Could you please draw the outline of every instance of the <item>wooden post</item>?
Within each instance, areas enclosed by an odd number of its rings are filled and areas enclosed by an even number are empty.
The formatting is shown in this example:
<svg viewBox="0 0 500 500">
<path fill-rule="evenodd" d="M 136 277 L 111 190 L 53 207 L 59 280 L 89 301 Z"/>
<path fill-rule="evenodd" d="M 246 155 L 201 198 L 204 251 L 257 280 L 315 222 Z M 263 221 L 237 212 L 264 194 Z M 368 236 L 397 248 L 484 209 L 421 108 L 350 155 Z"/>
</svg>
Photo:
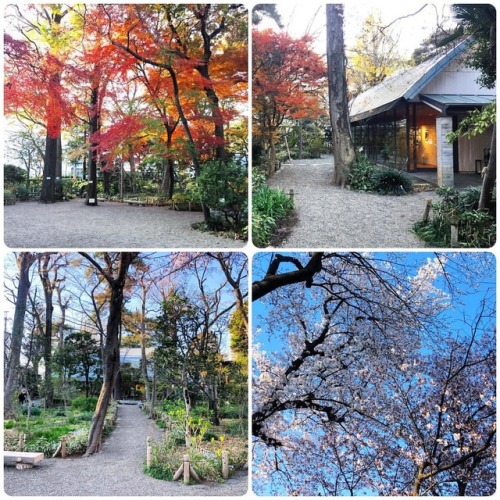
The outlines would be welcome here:
<svg viewBox="0 0 500 500">
<path fill-rule="evenodd" d="M 190 463 L 190 459 L 188 454 L 183 455 L 183 456 L 183 463 L 178 469 L 174 475 L 173 478 L 174 481 L 178 480 L 183 474 L 183 479 L 185 484 L 189 483 L 192 477 L 197 483 L 201 482 L 200 478 Z"/>
<path fill-rule="evenodd" d="M 20 452 L 24 451 L 25 442 L 26 438 L 26 434 L 22 433 L 19 435 L 19 439 L 18 446 Z"/>
<path fill-rule="evenodd" d="M 223 479 L 227 480 L 229 477 L 229 454 L 227 450 L 223 450 L 225 451 L 222 451 L 222 473 Z"/>
<path fill-rule="evenodd" d="M 431 199 L 427 199 L 426 202 L 423 215 L 422 220 L 423 223 L 427 223 L 429 219 L 429 216 L 432 205 L 432 201 Z"/>
<path fill-rule="evenodd" d="M 147 437 L 147 456 L 146 460 L 147 464 L 147 467 L 150 468 L 152 464 L 152 454 L 151 437 Z"/>
<path fill-rule="evenodd" d="M 196 482 L 200 483 L 201 481 L 200 477 L 198 475 L 190 463 L 190 477 L 192 477 Z"/>
<path fill-rule="evenodd" d="M 190 461 L 189 456 L 190 455 L 186 454 L 183 457 L 183 472 L 184 484 L 188 484 L 190 479 Z"/>
<path fill-rule="evenodd" d="M 61 439 L 61 456 L 63 459 L 67 457 L 67 453 L 66 444 L 67 438 L 66 436 L 62 436 Z"/>
<path fill-rule="evenodd" d="M 294 203 L 294 190 L 292 189 L 290 189 L 289 194 L 290 199 L 292 203 L 293 205 Z"/>
<path fill-rule="evenodd" d="M 173 478 L 174 481 L 176 481 L 180 478 L 183 473 L 184 467 L 183 463 L 178 469 L 174 475 Z"/>
</svg>

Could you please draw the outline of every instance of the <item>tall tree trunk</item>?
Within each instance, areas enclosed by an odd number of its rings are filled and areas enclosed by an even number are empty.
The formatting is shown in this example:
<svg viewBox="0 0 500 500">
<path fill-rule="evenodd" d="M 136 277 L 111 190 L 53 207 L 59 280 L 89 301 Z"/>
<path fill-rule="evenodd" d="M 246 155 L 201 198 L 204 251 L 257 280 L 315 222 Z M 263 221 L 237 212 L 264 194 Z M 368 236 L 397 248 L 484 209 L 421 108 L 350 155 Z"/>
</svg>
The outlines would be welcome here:
<svg viewBox="0 0 500 500">
<path fill-rule="evenodd" d="M 345 62 L 343 26 L 344 9 L 342 4 L 327 4 L 326 8 L 327 20 L 327 57 L 328 73 L 329 103 L 335 166 L 334 181 L 335 185 L 344 187 L 347 181 L 349 170 L 356 157 L 350 129 Z"/>
<path fill-rule="evenodd" d="M 58 286 L 56 289 L 58 306 L 59 306 L 61 313 L 61 317 L 60 321 L 58 325 L 58 343 L 59 347 L 64 347 L 64 336 L 66 316 L 66 311 L 69 306 L 69 299 L 64 301 L 62 297 L 62 288 Z"/>
<path fill-rule="evenodd" d="M 85 381 L 85 391 L 86 397 L 89 397 L 90 393 L 90 367 L 85 367 L 84 373 Z"/>
<path fill-rule="evenodd" d="M 54 390 L 52 378 L 52 342 L 53 320 L 53 286 L 50 280 L 49 273 L 49 265 L 51 257 L 51 253 L 45 253 L 39 259 L 39 266 L 40 264 L 39 274 L 43 287 L 45 303 L 45 326 L 43 344 L 43 354 L 45 366 L 44 382 L 45 408 L 51 408 L 54 404 Z"/>
<path fill-rule="evenodd" d="M 303 126 L 302 121 L 300 118 L 298 121 L 298 159 L 302 159 L 303 153 Z"/>
<path fill-rule="evenodd" d="M 87 180 L 87 163 L 88 155 L 86 152 L 84 155 L 83 153 L 82 170 L 82 180 Z M 83 139 L 84 143 L 85 144 L 87 140 L 87 132 L 88 131 L 84 130 L 84 135 Z"/>
<path fill-rule="evenodd" d="M 273 135 L 271 135 L 269 139 L 268 160 L 268 176 L 271 177 L 276 171 L 276 149 L 275 147 Z"/>
<path fill-rule="evenodd" d="M 191 447 L 191 434 L 190 421 L 190 417 L 192 406 L 191 400 L 187 386 L 187 380 L 185 380 L 185 373 L 183 376 L 183 396 L 185 407 L 185 444 L 186 448 Z"/>
<path fill-rule="evenodd" d="M 90 146 L 88 154 L 88 181 L 86 205 L 95 206 L 97 205 L 97 175 L 98 153 L 98 142 L 94 139 Z M 100 127 L 100 123 L 98 106 L 99 106 L 98 102 L 99 86 L 95 85 L 92 89 L 90 106 L 91 114 L 89 124 L 89 137 L 91 137 L 99 131 Z"/>
<path fill-rule="evenodd" d="M 60 155 L 62 116 L 62 103 L 61 74 L 56 71 L 50 75 L 48 86 L 48 95 L 46 111 L 47 117 L 47 130 L 44 161 L 43 175 L 40 200 L 43 203 L 54 203 L 56 200 L 56 178 L 58 175 L 58 168 Z M 60 24 L 62 16 L 57 13 L 52 19 L 55 24 Z"/>
<path fill-rule="evenodd" d="M 147 290 L 143 282 L 143 290 L 141 312 L 141 323 L 140 327 L 141 333 L 141 373 L 145 388 L 145 393 L 146 401 L 150 401 L 150 392 L 148 375 L 147 368 L 146 343 L 146 306 Z"/>
<path fill-rule="evenodd" d="M 62 142 L 61 135 L 59 135 L 57 139 L 57 147 L 56 168 L 56 180 L 58 179 L 62 180 L 63 175 L 62 168 Z"/>
<path fill-rule="evenodd" d="M 226 158 L 226 148 L 223 116 L 220 108 L 219 99 L 211 83 L 209 74 L 208 63 L 196 67 L 202 78 L 205 83 L 204 91 L 210 104 L 213 123 L 214 123 L 215 151 L 215 158 L 223 162 Z"/>
<path fill-rule="evenodd" d="M 161 192 L 164 197 L 168 200 L 172 198 L 174 191 L 174 183 L 175 179 L 174 174 L 174 159 L 168 158 L 166 162 L 166 165 L 163 173 L 161 185 Z"/>
<path fill-rule="evenodd" d="M 63 302 L 62 293 L 62 287 L 58 286 L 56 287 L 57 299 L 58 305 L 61 312 L 61 318 L 59 322 L 57 330 L 58 346 L 60 349 L 64 348 L 64 337 L 66 314 L 66 310 L 69 304 L 69 300 Z M 66 370 L 62 368 L 61 373 L 61 385 L 63 392 L 64 402 L 66 406 L 66 399 L 65 397 L 68 377 L 66 375 Z"/>
<path fill-rule="evenodd" d="M 201 173 L 201 165 L 198 151 L 192 136 L 191 131 L 180 101 L 180 97 L 177 76 L 172 67 L 168 66 L 166 67 L 172 80 L 174 95 L 174 100 L 183 128 L 188 140 L 188 149 L 194 169 L 195 177 L 198 177 Z M 210 209 L 204 204 L 202 204 L 202 209 L 205 223 L 210 222 L 211 218 Z"/>
<path fill-rule="evenodd" d="M 26 311 L 26 305 L 29 291 L 31 284 L 29 278 L 29 271 L 32 265 L 35 261 L 35 255 L 28 252 L 19 253 L 17 260 L 19 271 L 19 281 L 16 300 L 11 339 L 11 346 L 8 367 L 4 389 L 4 418 L 12 416 L 14 403 L 14 392 L 18 382 L 20 363 L 20 358 L 24 329 L 24 322 Z"/>
<path fill-rule="evenodd" d="M 166 161 L 166 166 L 163 172 L 162 180 L 161 185 L 161 192 L 165 197 L 168 201 L 172 198 L 174 190 L 175 172 L 175 167 L 173 158 L 169 156 Z M 166 145 L 167 151 L 170 152 L 172 148 L 173 134 L 177 126 L 177 122 L 172 126 L 165 118 L 164 124 L 167 134 L 167 138 Z"/>
<path fill-rule="evenodd" d="M 151 398 L 150 405 L 149 418 L 155 419 L 155 415 L 156 395 L 156 367 L 153 360 L 153 376 L 152 385 Z"/>
<path fill-rule="evenodd" d="M 103 380 L 99 397 L 94 414 L 85 455 L 88 456 L 100 450 L 104 422 L 120 367 L 120 336 L 124 290 L 129 267 L 137 256 L 138 252 L 124 252 L 120 253 L 118 269 L 114 273 L 111 268 L 104 269 L 89 255 L 82 252 L 83 256 L 89 260 L 108 282 L 110 290 L 110 302 L 103 359 L 104 373 Z"/>
<path fill-rule="evenodd" d="M 52 137 L 47 133 L 44 159 L 43 176 L 40 198 L 41 203 L 54 203 L 56 200 L 56 170 L 58 146 L 58 137 Z"/>
<path fill-rule="evenodd" d="M 217 160 L 226 161 L 226 146 L 224 130 L 224 122 L 222 113 L 220 108 L 219 99 L 212 84 L 209 69 L 209 65 L 212 55 L 212 43 L 215 35 L 225 29 L 222 22 L 219 27 L 211 33 L 207 25 L 207 20 L 211 6 L 206 4 L 203 14 L 197 16 L 200 22 L 199 28 L 203 39 L 203 63 L 198 65 L 195 69 L 199 72 L 204 83 L 204 91 L 210 104 L 213 122 L 214 122 L 214 134 L 216 142 L 215 149 L 215 157 Z"/>
<path fill-rule="evenodd" d="M 212 425 L 220 426 L 220 417 L 219 404 L 218 385 L 216 377 L 214 376 L 210 390 L 209 409 L 211 412 L 211 421 Z"/>
<path fill-rule="evenodd" d="M 189 124 L 183 109 L 180 99 L 180 92 L 176 73 L 171 64 L 162 62 L 152 61 L 143 57 L 128 46 L 123 45 L 118 42 L 112 40 L 111 43 L 125 51 L 141 61 L 143 61 L 153 65 L 153 66 L 166 69 L 169 74 L 172 83 L 174 103 L 187 139 L 188 146 L 188 150 L 196 178 L 201 174 L 201 165 L 198 150 L 194 141 Z M 203 205 L 204 222 L 209 223 L 211 218 L 209 208 Z"/>
<path fill-rule="evenodd" d="M 135 195 L 137 192 L 137 179 L 136 174 L 137 176 L 136 168 L 134 152 L 132 144 L 127 145 L 128 152 L 127 153 L 130 169 L 130 174 L 132 189 L 132 191 Z"/>
<path fill-rule="evenodd" d="M 493 192 L 496 181 L 496 124 L 493 124 L 493 130 L 490 151 L 490 158 L 484 175 L 478 209 L 483 210 L 487 209 L 492 211 L 494 207 L 492 199 L 493 197 Z"/>
</svg>

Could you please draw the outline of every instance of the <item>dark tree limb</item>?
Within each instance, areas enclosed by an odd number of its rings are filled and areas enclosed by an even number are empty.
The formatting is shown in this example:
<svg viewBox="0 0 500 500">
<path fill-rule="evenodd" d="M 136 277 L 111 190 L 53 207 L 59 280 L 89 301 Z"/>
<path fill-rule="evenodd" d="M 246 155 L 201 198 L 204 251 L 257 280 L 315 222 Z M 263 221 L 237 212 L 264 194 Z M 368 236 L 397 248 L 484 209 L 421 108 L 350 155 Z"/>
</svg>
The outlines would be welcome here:
<svg viewBox="0 0 500 500">
<path fill-rule="evenodd" d="M 313 283 L 314 276 L 322 270 L 322 259 L 325 252 L 314 252 L 311 256 L 309 261 L 304 267 L 299 260 L 293 257 L 276 254 L 272 260 L 265 276 L 262 280 L 256 281 L 252 284 L 252 301 L 258 300 L 273 291 L 281 287 L 293 284 L 304 282 L 309 289 Z M 277 274 L 281 263 L 283 262 L 292 263 L 297 267 L 297 270 L 288 272 L 281 274 Z"/>
</svg>

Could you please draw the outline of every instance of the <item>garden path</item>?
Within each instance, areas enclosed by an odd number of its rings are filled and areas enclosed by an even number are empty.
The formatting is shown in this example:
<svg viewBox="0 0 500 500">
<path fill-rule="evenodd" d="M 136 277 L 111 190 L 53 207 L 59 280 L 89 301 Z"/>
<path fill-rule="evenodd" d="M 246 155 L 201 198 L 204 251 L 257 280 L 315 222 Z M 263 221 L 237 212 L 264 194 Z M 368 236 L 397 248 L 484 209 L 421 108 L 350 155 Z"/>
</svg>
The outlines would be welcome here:
<svg viewBox="0 0 500 500">
<path fill-rule="evenodd" d="M 39 466 L 25 470 L 18 470 L 13 467 L 4 467 L 4 489 L 7 494 L 13 496 L 193 496 L 230 496 L 243 495 L 247 490 L 248 479 L 246 472 L 238 474 L 223 483 L 205 483 L 187 486 L 180 482 L 170 482 L 154 479 L 144 474 L 142 470 L 146 455 L 146 444 L 148 435 L 157 440 L 161 439 L 161 432 L 152 421 L 147 418 L 137 405 L 119 405 L 117 426 L 104 443 L 102 451 L 87 458 L 45 459 Z"/>
<path fill-rule="evenodd" d="M 432 192 L 415 193 L 405 196 L 385 196 L 339 188 L 332 185 L 333 171 L 333 156 L 326 156 L 321 159 L 311 160 L 295 160 L 284 165 L 269 181 L 270 186 L 283 188 L 288 194 L 290 188 L 294 190 L 295 211 L 298 219 L 291 232 L 279 246 L 290 248 L 364 248 L 419 248 L 427 246 L 412 231 L 413 224 L 421 219 L 427 199 L 435 199 L 436 195 Z"/>
<path fill-rule="evenodd" d="M 52 204 L 43 204 L 36 202 L 22 202 L 4 207 L 4 233 L 6 245 L 14 249 L 37 248 L 77 249 L 142 248 L 197 249 L 202 248 L 239 248 L 244 246 L 245 242 L 231 238 L 219 237 L 213 234 L 192 229 L 190 224 L 202 222 L 204 218 L 200 212 L 178 211 L 171 210 L 166 207 L 150 207 L 132 206 L 124 203 L 102 202 L 97 206 L 85 206 L 82 199 L 74 199 L 69 201 Z"/>
</svg>

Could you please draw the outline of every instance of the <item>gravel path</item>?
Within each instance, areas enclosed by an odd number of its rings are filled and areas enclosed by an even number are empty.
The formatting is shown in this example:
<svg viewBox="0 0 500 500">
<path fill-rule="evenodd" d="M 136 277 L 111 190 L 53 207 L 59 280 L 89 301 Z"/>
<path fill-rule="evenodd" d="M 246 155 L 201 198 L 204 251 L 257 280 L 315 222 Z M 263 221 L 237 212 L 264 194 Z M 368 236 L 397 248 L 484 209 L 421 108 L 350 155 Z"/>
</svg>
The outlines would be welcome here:
<svg viewBox="0 0 500 500">
<path fill-rule="evenodd" d="M 203 215 L 198 212 L 182 212 L 170 210 L 165 207 L 144 207 L 112 202 L 102 202 L 97 206 L 85 206 L 81 198 L 53 204 L 43 204 L 36 202 L 22 202 L 4 207 L 4 228 L 6 245 L 13 249 L 36 248 L 78 249 L 95 248 L 117 249 L 126 248 L 181 248 L 185 249 L 216 248 L 240 248 L 246 245 L 244 241 L 221 237 L 192 229 L 190 224 L 203 221 Z"/>
<path fill-rule="evenodd" d="M 4 484 L 6 494 L 13 496 L 215 496 L 239 496 L 246 493 L 248 485 L 248 473 L 239 473 L 224 483 L 204 483 L 197 485 L 186 486 L 181 482 L 170 482 L 153 479 L 142 472 L 142 467 L 145 460 L 147 435 L 157 440 L 161 439 L 161 432 L 144 414 L 137 405 L 119 405 L 117 426 L 111 435 L 105 442 L 101 452 L 88 458 L 46 459 L 32 469 L 18 470 L 14 467 L 4 467 Z"/>
<path fill-rule="evenodd" d="M 295 204 L 298 221 L 291 233 L 280 246 L 294 248 L 419 248 L 427 246 L 411 230 L 414 223 L 421 219 L 426 199 L 437 197 L 433 192 L 422 192 L 399 197 L 395 196 L 385 196 L 342 189 L 332 185 L 333 171 L 333 158 L 331 156 L 318 160 L 297 160 L 284 165 L 269 181 L 269 185 L 283 188 L 287 193 L 292 188 L 295 193 Z"/>
</svg>

